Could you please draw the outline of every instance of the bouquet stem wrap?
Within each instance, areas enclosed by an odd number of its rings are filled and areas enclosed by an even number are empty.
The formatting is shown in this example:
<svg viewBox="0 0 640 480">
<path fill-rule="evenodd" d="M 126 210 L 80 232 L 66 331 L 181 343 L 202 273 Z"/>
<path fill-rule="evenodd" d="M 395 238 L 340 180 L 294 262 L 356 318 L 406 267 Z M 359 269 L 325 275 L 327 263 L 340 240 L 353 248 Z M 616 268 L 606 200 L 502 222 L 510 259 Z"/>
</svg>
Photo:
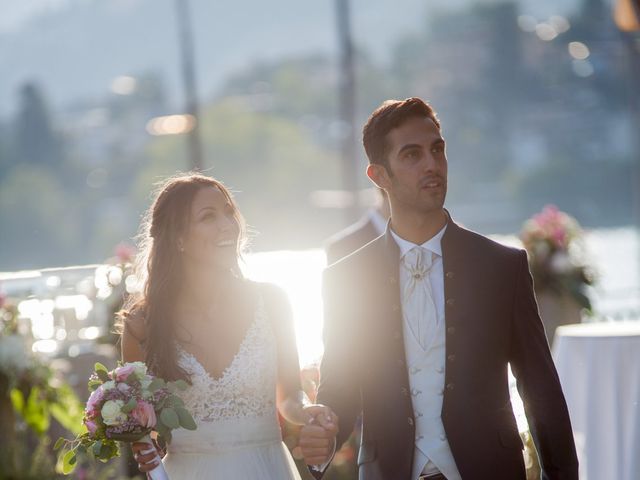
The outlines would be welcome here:
<svg viewBox="0 0 640 480">
<path fill-rule="evenodd" d="M 160 462 L 158 466 L 152 470 L 146 473 L 148 477 L 152 480 L 170 480 L 165 470 L 162 462 Z M 151 438 L 149 435 L 146 435 L 140 439 L 140 442 L 150 444 L 154 451 L 156 450 Z"/>
</svg>

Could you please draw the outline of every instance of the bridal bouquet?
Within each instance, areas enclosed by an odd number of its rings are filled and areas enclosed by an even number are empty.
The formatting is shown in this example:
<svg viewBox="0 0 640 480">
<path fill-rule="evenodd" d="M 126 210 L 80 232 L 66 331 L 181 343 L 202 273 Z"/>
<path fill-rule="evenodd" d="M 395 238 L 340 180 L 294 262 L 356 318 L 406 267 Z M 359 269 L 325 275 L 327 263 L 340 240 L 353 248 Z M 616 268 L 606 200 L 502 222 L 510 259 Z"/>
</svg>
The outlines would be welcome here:
<svg viewBox="0 0 640 480">
<path fill-rule="evenodd" d="M 78 454 L 84 454 L 105 462 L 119 455 L 118 441 L 129 442 L 141 441 L 151 443 L 150 432 L 155 429 L 167 442 L 171 440 L 171 430 L 181 427 L 190 430 L 196 430 L 196 425 L 190 413 L 184 407 L 184 403 L 175 392 L 186 389 L 187 385 L 185 381 L 166 382 L 162 379 L 148 374 L 146 365 L 142 362 L 124 363 L 110 373 L 101 363 L 95 363 L 95 371 L 90 378 L 88 385 L 91 394 L 87 402 L 84 414 L 83 423 L 86 430 L 71 441 L 61 438 L 54 444 L 56 450 L 61 448 L 62 468 L 65 474 L 71 473 L 76 465 Z M 161 464 L 149 474 L 154 479 L 167 478 Z"/>
</svg>

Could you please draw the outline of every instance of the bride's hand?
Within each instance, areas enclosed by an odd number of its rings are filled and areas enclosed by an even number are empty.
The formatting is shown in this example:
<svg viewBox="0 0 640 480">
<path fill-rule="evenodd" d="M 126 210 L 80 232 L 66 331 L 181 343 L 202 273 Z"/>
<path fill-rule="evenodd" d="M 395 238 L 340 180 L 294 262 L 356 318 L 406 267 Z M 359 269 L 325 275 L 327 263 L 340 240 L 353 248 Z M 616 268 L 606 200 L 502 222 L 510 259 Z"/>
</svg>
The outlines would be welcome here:
<svg viewBox="0 0 640 480">
<path fill-rule="evenodd" d="M 144 473 L 149 472 L 159 465 L 160 461 L 160 458 L 156 449 L 152 444 L 139 442 L 132 443 L 132 449 L 134 453 L 134 458 L 138 464 L 139 470 Z"/>
<path fill-rule="evenodd" d="M 321 426 L 326 430 L 331 431 L 335 430 L 337 433 L 338 419 L 336 414 L 327 406 L 319 404 L 314 404 L 310 405 L 303 406 L 303 411 L 307 418 L 307 424 L 314 423 Z"/>
<path fill-rule="evenodd" d="M 330 408 L 323 405 L 308 405 L 303 409 L 309 418 L 306 425 L 301 428 L 300 433 L 299 442 L 305 462 L 309 465 L 323 465 L 330 460 L 336 445 L 335 441 L 338 430 L 338 417 L 334 414 Z"/>
</svg>

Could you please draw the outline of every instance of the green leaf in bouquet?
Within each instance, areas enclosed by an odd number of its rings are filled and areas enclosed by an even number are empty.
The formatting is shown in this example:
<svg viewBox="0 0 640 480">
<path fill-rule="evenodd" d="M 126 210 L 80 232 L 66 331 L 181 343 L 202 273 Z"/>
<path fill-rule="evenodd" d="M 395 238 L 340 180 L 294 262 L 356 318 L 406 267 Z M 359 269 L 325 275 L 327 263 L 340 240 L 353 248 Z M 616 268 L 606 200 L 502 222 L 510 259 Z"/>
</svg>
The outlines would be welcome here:
<svg viewBox="0 0 640 480">
<path fill-rule="evenodd" d="M 100 372 L 101 371 L 108 374 L 108 370 L 107 369 L 102 363 L 98 362 L 96 362 L 94 366 L 94 369 L 96 373 Z"/>
<path fill-rule="evenodd" d="M 92 449 L 93 453 L 96 457 L 100 457 L 100 453 L 102 446 L 103 445 L 101 440 L 98 440 L 93 444 Z"/>
<path fill-rule="evenodd" d="M 165 385 L 166 385 L 164 380 L 160 378 L 155 378 L 150 384 L 148 387 L 148 391 L 154 392 L 161 388 L 165 387 Z"/>
<path fill-rule="evenodd" d="M 171 407 L 182 407 L 184 406 L 184 402 L 179 396 L 173 395 L 171 395 L 166 398 Z"/>
<path fill-rule="evenodd" d="M 63 474 L 67 475 L 71 473 L 75 469 L 75 465 L 77 460 L 75 450 L 69 450 L 63 457 L 62 462 L 63 462 L 62 466 L 62 470 Z"/>
<path fill-rule="evenodd" d="M 173 408 L 167 407 L 161 410 L 160 419 L 163 424 L 170 429 L 174 429 L 179 428 L 180 424 L 178 416 L 176 412 Z"/>
<path fill-rule="evenodd" d="M 197 426 L 192 416 L 186 409 L 179 407 L 178 406 L 175 410 L 179 418 L 180 427 L 190 430 L 196 430 Z"/>
<path fill-rule="evenodd" d="M 120 409 L 122 413 L 128 414 L 129 413 L 136 408 L 137 404 L 136 398 L 132 398 Z"/>
<path fill-rule="evenodd" d="M 119 448 L 116 442 L 114 441 L 110 441 L 109 443 L 105 443 L 102 447 L 106 449 L 106 454 L 105 454 L 107 459 L 110 459 L 119 455 Z"/>
<path fill-rule="evenodd" d="M 177 389 L 178 390 L 183 391 L 187 389 L 188 388 L 188 384 L 185 380 L 181 379 L 179 379 L 174 382 L 173 383 Z"/>
<path fill-rule="evenodd" d="M 96 370 L 96 374 L 98 377 L 102 382 L 106 382 L 111 380 L 108 374 L 108 372 L 101 370 Z"/>
<path fill-rule="evenodd" d="M 62 447 L 67 441 L 65 438 L 61 437 L 55 442 L 53 449 L 56 451 Z"/>
<path fill-rule="evenodd" d="M 102 444 L 99 452 L 98 457 L 102 462 L 105 462 L 112 458 L 110 454 L 111 453 L 111 449 L 109 445 L 107 444 Z"/>
<path fill-rule="evenodd" d="M 156 425 L 156 429 L 159 435 L 163 438 L 166 443 L 170 443 L 172 438 L 171 430 L 164 425 L 164 424 L 160 422 Z"/>
<path fill-rule="evenodd" d="M 88 390 L 91 392 L 95 391 L 98 387 L 102 385 L 103 383 L 102 381 L 95 379 L 93 379 L 89 381 L 88 386 Z"/>
</svg>

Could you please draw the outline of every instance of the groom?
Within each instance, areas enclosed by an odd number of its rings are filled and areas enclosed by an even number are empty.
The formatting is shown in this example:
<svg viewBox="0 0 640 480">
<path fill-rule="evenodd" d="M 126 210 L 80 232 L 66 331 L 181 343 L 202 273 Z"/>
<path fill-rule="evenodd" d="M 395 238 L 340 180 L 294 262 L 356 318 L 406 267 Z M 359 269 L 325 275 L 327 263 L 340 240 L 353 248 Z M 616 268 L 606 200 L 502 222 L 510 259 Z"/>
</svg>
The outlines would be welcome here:
<svg viewBox="0 0 640 480">
<path fill-rule="evenodd" d="M 373 113 L 363 129 L 363 143 L 370 162 L 366 175 L 388 194 L 392 216 L 384 234 L 326 270 L 324 281 L 325 323 L 325 352 L 322 362 L 318 402 L 330 406 L 339 417 L 338 434 L 313 423 L 302 429 L 300 442 L 307 464 L 322 465 L 315 474 L 319 478 L 334 452 L 349 435 L 360 411 L 363 416 L 362 442 L 358 458 L 360 480 L 466 479 L 526 479 L 521 442 L 510 401 L 507 375 L 509 363 L 516 378 L 545 479 L 578 479 L 578 466 L 568 412 L 537 309 L 525 252 L 501 245 L 457 225 L 443 207 L 447 189 L 447 159 L 440 124 L 432 107 L 416 97 L 400 101 L 386 101 Z"/>
</svg>

